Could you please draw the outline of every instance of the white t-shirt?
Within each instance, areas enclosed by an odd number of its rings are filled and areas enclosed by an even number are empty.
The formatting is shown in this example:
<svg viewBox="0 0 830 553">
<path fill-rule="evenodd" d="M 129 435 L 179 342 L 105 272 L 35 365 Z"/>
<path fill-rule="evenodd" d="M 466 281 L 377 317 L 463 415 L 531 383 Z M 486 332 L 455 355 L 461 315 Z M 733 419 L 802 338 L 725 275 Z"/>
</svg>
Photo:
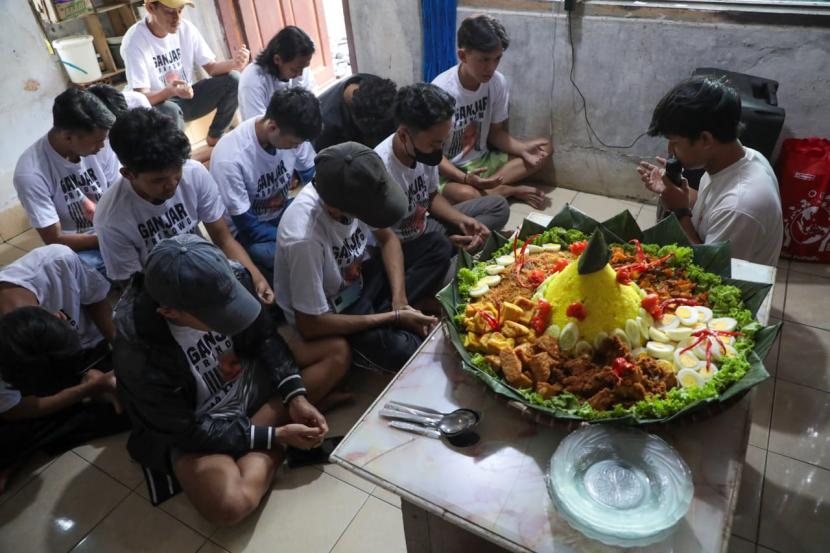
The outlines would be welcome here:
<svg viewBox="0 0 830 553">
<path fill-rule="evenodd" d="M 238 127 L 220 139 L 211 156 L 210 172 L 215 180 L 229 216 L 237 216 L 252 209 L 260 222 L 269 221 L 278 217 L 283 213 L 288 197 L 290 181 L 295 169 L 301 172 L 313 168 L 315 152 L 310 143 L 306 141 L 294 149 L 277 149 L 274 154 L 268 153 L 259 143 L 256 136 L 255 125 L 258 118 L 254 117 L 241 123 Z"/>
<path fill-rule="evenodd" d="M 310 315 L 321 315 L 332 310 L 331 300 L 346 286 L 361 283 L 361 265 L 367 256 L 366 246 L 373 229 L 360 220 L 352 219 L 347 223 L 341 223 L 329 215 L 313 184 L 305 186 L 286 211 L 280 223 L 277 236 L 277 252 L 275 262 L 275 281 L 281 284 L 276 290 L 277 302 L 291 324 L 295 324 L 294 312 L 298 311 Z"/>
<path fill-rule="evenodd" d="M 693 207 L 692 222 L 704 243 L 730 241 L 734 257 L 761 264 L 775 266 L 780 255 L 783 239 L 783 215 L 776 176 L 767 160 L 756 150 L 744 146 L 745 154 L 742 159 L 714 175 L 704 174 L 701 180 L 697 199 Z"/>
<path fill-rule="evenodd" d="M 395 155 L 393 150 L 394 134 L 376 146 L 375 151 L 380 157 L 393 179 L 400 185 L 408 198 L 408 208 L 405 216 L 397 223 L 391 227 L 403 243 L 419 237 L 424 233 L 426 226 L 426 220 L 432 196 L 438 192 L 439 175 L 437 166 L 432 167 L 425 164 L 416 162 L 414 167 L 405 166 Z"/>
<path fill-rule="evenodd" d="M 496 71 L 489 82 L 480 84 L 477 90 L 473 91 L 463 88 L 458 75 L 459 66 L 457 65 L 436 76 L 432 83 L 446 91 L 455 98 L 456 102 L 452 133 L 444 148 L 445 155 L 454 165 L 460 165 L 482 157 L 488 150 L 487 142 L 491 124 L 504 122 L 508 117 L 509 86 L 504 75 Z"/>
<path fill-rule="evenodd" d="M 148 89 L 153 92 L 162 89 L 173 80 L 183 80 L 190 84 L 195 82 L 193 73 L 194 63 L 203 66 L 216 60 L 214 54 L 194 25 L 186 20 L 181 20 L 179 28 L 176 33 L 167 35 L 163 38 L 157 37 L 148 29 L 146 17 L 129 28 L 123 38 L 120 52 L 125 64 L 127 81 L 130 89 Z"/>
<path fill-rule="evenodd" d="M 174 339 L 181 348 L 187 359 L 196 385 L 196 414 L 198 415 L 221 410 L 238 397 L 241 369 L 239 361 L 234 352 L 232 338 L 215 332 L 206 332 L 168 322 L 168 326 Z"/>
<path fill-rule="evenodd" d="M 81 343 L 84 348 L 92 348 L 104 339 L 99 330 L 83 307 L 105 300 L 110 288 L 109 283 L 95 270 L 83 263 L 74 251 L 65 245 L 54 244 L 37 248 L 0 270 L 0 281 L 22 287 L 34 294 L 40 306 L 51 312 L 61 312 L 72 327 L 76 329 L 81 338 Z M 4 412 L 15 406 L 21 399 L 20 392 L 0 380 L 0 412 Z"/>
<path fill-rule="evenodd" d="M 56 152 L 45 135 L 24 151 L 16 165 L 13 181 L 18 197 L 26 212 L 33 228 L 40 229 L 59 223 L 63 232 L 93 233 L 92 214 L 98 201 L 111 184 L 120 177 L 120 163 L 108 143 L 97 154 L 80 158 L 78 163 L 71 162 Z"/>
<path fill-rule="evenodd" d="M 189 159 L 184 165 L 181 179 L 173 197 L 159 205 L 155 205 L 139 196 L 126 178 L 118 179 L 102 198 L 95 215 L 94 221 L 99 240 L 99 245 L 109 279 L 118 281 L 127 279 L 133 274 L 141 271 L 148 254 L 157 243 L 166 238 L 187 233 L 199 234 L 198 222 L 213 223 L 223 216 L 225 209 L 213 179 L 203 165 Z"/>
<path fill-rule="evenodd" d="M 246 119 L 263 115 L 266 111 L 274 92 L 282 89 L 300 87 L 313 91 L 313 84 L 309 68 L 305 68 L 300 76 L 288 81 L 282 81 L 268 72 L 256 63 L 250 63 L 241 73 L 238 90 L 238 99 L 241 118 Z"/>
</svg>

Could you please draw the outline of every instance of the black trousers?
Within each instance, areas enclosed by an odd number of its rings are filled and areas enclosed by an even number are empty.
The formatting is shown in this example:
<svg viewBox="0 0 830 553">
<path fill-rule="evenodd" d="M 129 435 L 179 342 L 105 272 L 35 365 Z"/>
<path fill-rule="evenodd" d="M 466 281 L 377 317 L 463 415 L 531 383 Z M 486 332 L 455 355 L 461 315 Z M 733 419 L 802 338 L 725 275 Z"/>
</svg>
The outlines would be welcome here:
<svg viewBox="0 0 830 553">
<path fill-rule="evenodd" d="M 401 244 L 404 256 L 406 294 L 411 305 L 435 293 L 449 267 L 453 248 L 443 232 L 428 232 L 421 237 Z M 421 344 L 422 338 L 414 333 L 392 326 L 385 326 L 364 331 L 347 337 L 354 351 L 356 363 L 366 362 L 373 368 L 394 372 L 399 371 Z M 387 312 L 391 310 L 391 290 L 381 256 L 377 255 L 363 265 L 364 286 L 361 297 L 344 313 L 358 315 Z"/>
</svg>

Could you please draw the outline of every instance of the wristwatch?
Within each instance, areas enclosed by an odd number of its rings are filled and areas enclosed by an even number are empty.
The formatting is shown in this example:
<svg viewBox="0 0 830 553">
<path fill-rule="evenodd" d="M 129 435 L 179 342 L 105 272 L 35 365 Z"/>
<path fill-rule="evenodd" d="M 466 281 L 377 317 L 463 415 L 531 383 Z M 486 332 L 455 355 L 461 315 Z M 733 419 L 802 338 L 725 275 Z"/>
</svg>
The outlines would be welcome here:
<svg viewBox="0 0 830 553">
<path fill-rule="evenodd" d="M 690 208 L 686 207 L 687 208 L 683 208 L 673 209 L 672 212 L 674 213 L 678 220 L 682 218 L 683 217 L 687 217 L 691 218 L 692 216 L 692 212 Z"/>
</svg>

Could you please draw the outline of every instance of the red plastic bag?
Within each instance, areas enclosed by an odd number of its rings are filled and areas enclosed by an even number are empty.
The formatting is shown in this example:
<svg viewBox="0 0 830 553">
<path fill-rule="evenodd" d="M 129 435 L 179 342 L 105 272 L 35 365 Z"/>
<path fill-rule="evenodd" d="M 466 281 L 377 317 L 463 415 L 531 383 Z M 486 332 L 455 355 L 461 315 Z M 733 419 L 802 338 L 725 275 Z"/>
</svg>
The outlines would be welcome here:
<svg viewBox="0 0 830 553">
<path fill-rule="evenodd" d="M 808 261 L 830 262 L 830 140 L 814 137 L 803 139 L 788 139 L 784 141 L 776 167 L 781 196 L 784 221 L 784 239 L 782 256 Z"/>
</svg>

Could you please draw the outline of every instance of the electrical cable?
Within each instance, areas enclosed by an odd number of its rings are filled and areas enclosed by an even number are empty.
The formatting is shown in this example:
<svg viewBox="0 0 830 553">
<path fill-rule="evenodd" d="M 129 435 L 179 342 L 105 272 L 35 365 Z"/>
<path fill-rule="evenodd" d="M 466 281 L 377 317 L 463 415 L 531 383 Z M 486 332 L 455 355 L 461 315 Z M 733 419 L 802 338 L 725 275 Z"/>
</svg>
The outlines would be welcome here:
<svg viewBox="0 0 830 553">
<path fill-rule="evenodd" d="M 588 117 L 587 102 L 585 97 L 581 90 L 575 81 L 574 77 L 575 65 L 575 48 L 573 39 L 572 24 L 572 10 L 567 10 L 568 36 L 571 53 L 571 66 L 569 74 L 569 80 L 581 99 L 583 110 L 583 115 L 588 129 L 595 139 L 602 145 L 607 148 L 616 149 L 627 149 L 631 148 L 643 137 L 647 135 L 647 132 L 644 132 L 638 136 L 628 145 L 614 145 L 608 144 L 600 138 L 594 129 Z"/>
</svg>

